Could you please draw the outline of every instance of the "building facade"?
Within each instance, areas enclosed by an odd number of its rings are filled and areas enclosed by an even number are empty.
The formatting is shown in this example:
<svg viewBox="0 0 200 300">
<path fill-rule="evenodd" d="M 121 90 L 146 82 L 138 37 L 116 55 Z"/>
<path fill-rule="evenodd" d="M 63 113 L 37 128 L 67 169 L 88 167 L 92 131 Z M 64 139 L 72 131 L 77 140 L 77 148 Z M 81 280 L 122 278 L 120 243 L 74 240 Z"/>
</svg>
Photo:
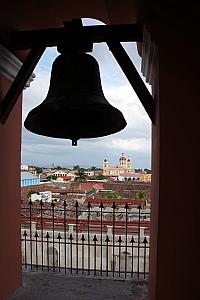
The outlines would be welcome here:
<svg viewBox="0 0 200 300">
<path fill-rule="evenodd" d="M 104 159 L 103 164 L 103 175 L 106 176 L 117 176 L 121 174 L 134 173 L 136 173 L 135 172 L 134 168 L 132 168 L 132 163 L 130 157 L 126 158 L 124 155 L 124 153 L 122 153 L 120 158 L 119 159 L 119 164 L 115 166 L 109 166 L 109 162 L 107 158 Z"/>
<path fill-rule="evenodd" d="M 23 171 L 25 172 L 21 172 L 21 187 L 28 186 L 36 185 L 40 184 L 40 177 L 39 177 L 35 175 L 30 172 Z"/>
</svg>

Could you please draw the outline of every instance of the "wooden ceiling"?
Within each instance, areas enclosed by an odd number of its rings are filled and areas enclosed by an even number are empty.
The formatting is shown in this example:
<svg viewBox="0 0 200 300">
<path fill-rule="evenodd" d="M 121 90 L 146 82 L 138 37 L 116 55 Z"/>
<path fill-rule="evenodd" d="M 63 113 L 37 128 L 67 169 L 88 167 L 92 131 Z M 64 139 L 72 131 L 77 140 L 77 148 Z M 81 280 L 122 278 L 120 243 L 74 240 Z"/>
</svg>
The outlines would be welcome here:
<svg viewBox="0 0 200 300">
<path fill-rule="evenodd" d="M 117 0 L 119 1 L 111 0 L 42 0 L 38 1 L 32 0 L 26 1 L 22 0 L 12 1 L 4 1 L 4 5 L 1 5 L 0 16 L 0 31 L 3 32 L 17 30 L 28 30 L 50 28 L 63 26 L 63 22 L 69 20 L 77 18 L 93 18 L 109 24 L 137 23 L 138 4 L 139 0 Z"/>
</svg>

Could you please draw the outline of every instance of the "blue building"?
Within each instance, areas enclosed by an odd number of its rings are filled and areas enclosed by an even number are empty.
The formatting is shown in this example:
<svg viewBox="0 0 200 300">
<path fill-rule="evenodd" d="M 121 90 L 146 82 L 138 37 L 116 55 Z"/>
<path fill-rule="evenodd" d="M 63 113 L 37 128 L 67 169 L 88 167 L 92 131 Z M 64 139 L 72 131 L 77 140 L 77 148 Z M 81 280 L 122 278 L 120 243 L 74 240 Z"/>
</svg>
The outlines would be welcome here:
<svg viewBox="0 0 200 300">
<path fill-rule="evenodd" d="M 21 172 L 21 187 L 27 186 L 36 185 L 40 184 L 40 179 L 39 177 L 35 175 L 30 172 L 28 172 L 24 171 L 26 172 Z"/>
</svg>

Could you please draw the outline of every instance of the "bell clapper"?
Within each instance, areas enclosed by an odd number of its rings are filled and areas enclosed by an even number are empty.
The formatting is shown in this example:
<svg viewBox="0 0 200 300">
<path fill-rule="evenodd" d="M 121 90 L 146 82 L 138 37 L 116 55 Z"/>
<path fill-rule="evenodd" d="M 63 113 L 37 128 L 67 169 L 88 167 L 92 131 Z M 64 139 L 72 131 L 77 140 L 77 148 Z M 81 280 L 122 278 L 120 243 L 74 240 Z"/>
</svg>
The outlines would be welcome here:
<svg viewBox="0 0 200 300">
<path fill-rule="evenodd" d="M 77 140 L 76 139 L 72 139 L 72 146 L 77 146 Z"/>
</svg>

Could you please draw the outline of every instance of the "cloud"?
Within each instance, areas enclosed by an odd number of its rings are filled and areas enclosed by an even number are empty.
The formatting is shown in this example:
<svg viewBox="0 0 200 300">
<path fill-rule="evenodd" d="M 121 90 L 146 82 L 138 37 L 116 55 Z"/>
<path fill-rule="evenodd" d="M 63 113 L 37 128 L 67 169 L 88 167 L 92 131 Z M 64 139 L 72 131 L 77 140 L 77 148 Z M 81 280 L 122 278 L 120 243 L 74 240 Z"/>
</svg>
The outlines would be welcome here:
<svg viewBox="0 0 200 300">
<path fill-rule="evenodd" d="M 68 140 L 55 139 L 39 137 L 33 135 L 34 137 L 26 143 L 23 144 L 23 158 L 31 164 L 38 164 L 42 166 L 46 165 L 47 166 L 55 165 L 72 166 L 77 164 L 85 166 L 102 166 L 102 163 L 105 156 L 109 159 L 110 164 L 116 164 L 121 153 L 121 152 L 125 152 L 126 156 L 130 155 L 133 161 L 134 167 L 149 167 L 150 153 L 149 140 L 140 138 L 126 139 L 115 138 L 112 136 L 100 139 L 82 140 L 78 141 L 78 147 L 72 147 L 70 141 Z"/>
<path fill-rule="evenodd" d="M 144 152 L 147 150 L 149 150 L 149 140 L 144 138 L 134 138 L 130 139 L 113 139 L 108 145 L 107 143 L 107 148 L 115 149 L 116 150 L 118 149 L 122 151 L 123 152 L 129 152 L 131 148 L 131 151 L 139 152 L 138 151 Z"/>
</svg>

